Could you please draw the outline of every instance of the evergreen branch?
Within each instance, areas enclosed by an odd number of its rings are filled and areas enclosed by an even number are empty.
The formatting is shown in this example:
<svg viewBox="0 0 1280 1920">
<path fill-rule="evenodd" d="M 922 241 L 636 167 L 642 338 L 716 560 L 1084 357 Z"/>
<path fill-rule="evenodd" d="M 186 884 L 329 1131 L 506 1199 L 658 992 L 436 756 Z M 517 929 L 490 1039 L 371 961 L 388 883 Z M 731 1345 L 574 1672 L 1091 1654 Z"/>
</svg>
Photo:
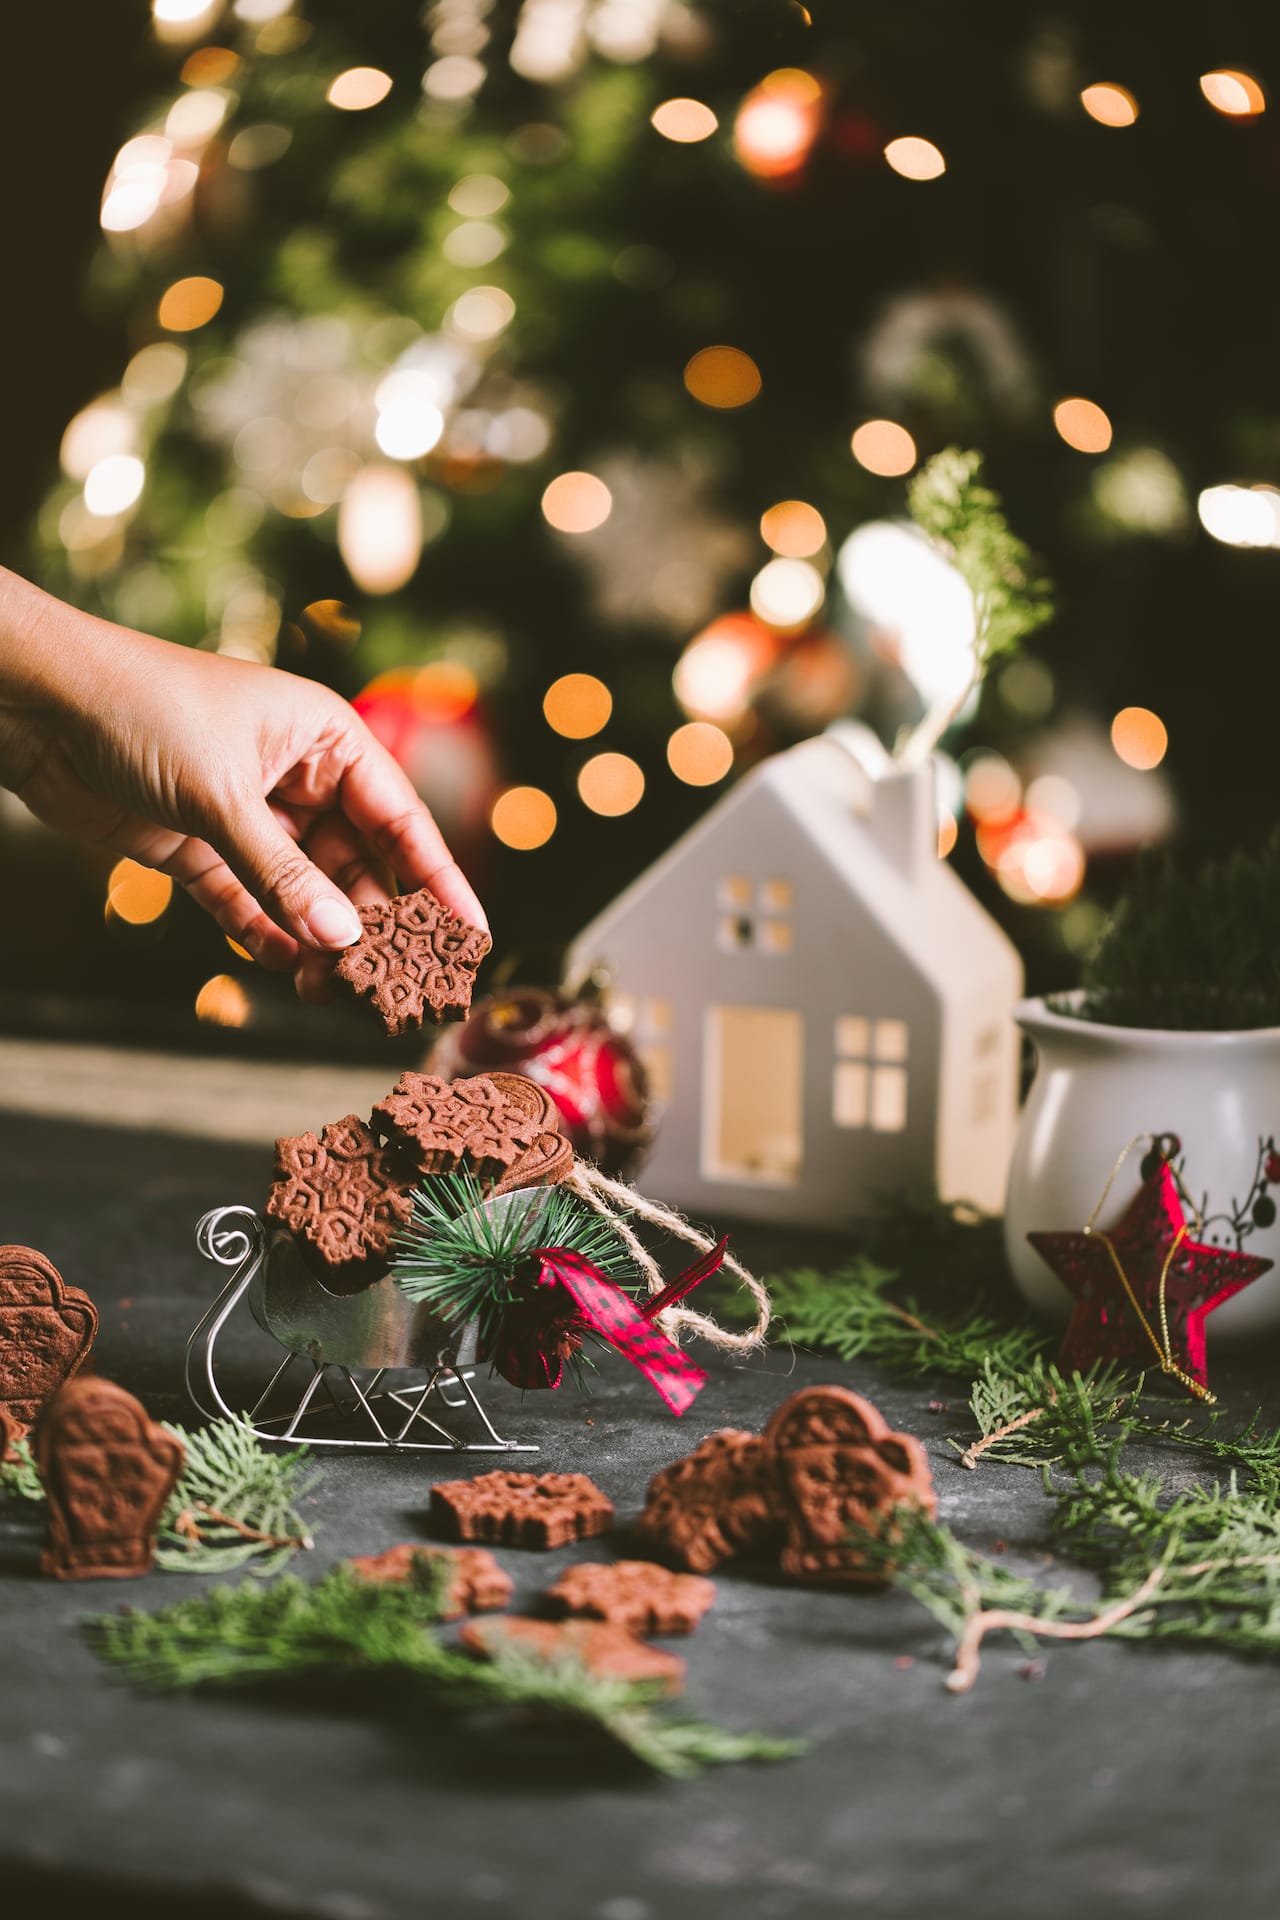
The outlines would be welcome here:
<svg viewBox="0 0 1280 1920">
<path fill-rule="evenodd" d="M 1120 1367 L 1098 1364 L 1082 1375 L 1076 1371 L 1068 1378 L 1037 1352 L 1025 1367 L 1007 1367 L 997 1357 L 987 1356 L 973 1385 L 970 1405 L 981 1437 L 964 1445 L 951 1441 L 963 1467 L 974 1470 L 983 1456 L 1003 1464 L 1038 1465 L 1058 1458 L 1073 1445 L 1083 1416 L 1113 1420 L 1141 1394 L 1142 1382 L 1127 1380 Z"/>
<path fill-rule="evenodd" d="M 8 1456 L 0 1465 L 0 1497 L 33 1501 L 44 1501 L 44 1492 L 29 1441 L 24 1437 L 13 1443 Z"/>
<path fill-rule="evenodd" d="M 278 1571 L 296 1552 L 312 1544 L 295 1508 L 314 1480 L 302 1477 L 305 1448 L 285 1453 L 270 1453 L 245 1424 L 222 1419 L 195 1431 L 165 1423 L 186 1449 L 183 1469 L 165 1507 L 158 1531 L 155 1564 L 165 1571 L 205 1574 L 228 1571 L 252 1562 L 258 1575 Z M 40 1502 L 46 1497 L 28 1441 L 16 1442 L 11 1459 L 0 1466 L 0 1494 Z"/>
<path fill-rule="evenodd" d="M 511 1195 L 505 1208 L 486 1210 L 485 1191 L 471 1171 L 427 1177 L 414 1194 L 412 1218 L 396 1239 L 392 1274 L 410 1299 L 427 1303 L 454 1327 L 477 1321 L 481 1346 L 494 1347 L 504 1311 L 516 1300 L 516 1282 L 539 1247 L 564 1247 L 578 1254 L 619 1285 L 632 1286 L 638 1280 L 630 1254 L 614 1227 L 568 1187 L 534 1188 Z"/>
<path fill-rule="evenodd" d="M 936 1374 L 971 1379 L 976 1371 L 988 1365 L 1010 1375 L 1034 1362 L 1046 1344 L 1045 1335 L 1029 1325 L 1007 1327 L 981 1312 L 953 1322 L 927 1317 L 914 1298 L 897 1301 L 887 1293 L 902 1278 L 899 1272 L 861 1253 L 833 1272 L 804 1267 L 769 1279 L 776 1321 L 784 1323 L 792 1344 L 829 1350 L 845 1361 L 864 1359 L 876 1362 L 899 1374 Z"/>
<path fill-rule="evenodd" d="M 412 1681 L 436 1710 L 458 1714 L 486 1710 L 534 1711 L 598 1730 L 646 1766 L 671 1777 L 688 1777 L 704 1766 L 747 1760 L 776 1760 L 800 1750 L 794 1743 L 753 1735 L 738 1735 L 697 1720 L 670 1718 L 653 1710 L 654 1687 L 594 1674 L 573 1656 L 545 1661 L 512 1643 L 498 1645 L 490 1661 L 480 1662 L 446 1645 L 431 1630 L 441 1617 L 448 1568 L 423 1559 L 407 1584 L 378 1585 L 339 1567 L 312 1587 L 288 1575 L 267 1588 L 252 1584 L 214 1590 L 151 1614 L 128 1612 L 91 1622 L 91 1636 L 99 1653 L 139 1683 L 155 1690 L 184 1690 L 209 1684 L 249 1684 L 302 1673 L 391 1673 Z"/>
<path fill-rule="evenodd" d="M 952 447 L 934 456 L 914 477 L 908 490 L 908 510 L 916 526 L 942 549 L 971 590 L 974 608 L 973 662 L 969 679 L 958 695 L 926 713 L 896 755 L 903 766 L 921 766 L 961 711 L 994 657 L 1015 653 L 1027 637 L 1053 616 L 1050 583 L 1035 573 L 1029 549 L 1010 529 L 997 494 L 981 482 L 982 455 Z"/>
</svg>

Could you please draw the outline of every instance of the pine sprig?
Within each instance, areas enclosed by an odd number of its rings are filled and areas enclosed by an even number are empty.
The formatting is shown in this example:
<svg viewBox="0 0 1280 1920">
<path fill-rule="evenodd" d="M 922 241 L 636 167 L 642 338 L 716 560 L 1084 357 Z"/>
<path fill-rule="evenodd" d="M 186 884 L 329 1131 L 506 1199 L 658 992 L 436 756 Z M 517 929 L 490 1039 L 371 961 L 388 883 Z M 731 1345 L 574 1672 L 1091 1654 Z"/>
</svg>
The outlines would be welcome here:
<svg viewBox="0 0 1280 1920">
<path fill-rule="evenodd" d="M 44 1501 L 44 1492 L 29 1441 L 24 1438 L 13 1443 L 8 1456 L 0 1465 L 0 1497 L 33 1501 Z"/>
<path fill-rule="evenodd" d="M 538 1713 L 597 1730 L 650 1769 L 674 1778 L 688 1777 L 706 1766 L 740 1761 L 781 1759 L 800 1750 L 795 1743 L 733 1733 L 696 1720 L 672 1717 L 655 1710 L 653 1687 L 592 1674 L 574 1657 L 545 1662 L 513 1644 L 500 1644 L 492 1661 L 478 1662 L 444 1643 L 432 1630 L 441 1617 L 445 1569 L 428 1567 L 407 1584 L 375 1585 L 340 1567 L 312 1587 L 288 1575 L 266 1588 L 251 1583 L 219 1589 L 156 1612 L 110 1615 L 91 1623 L 92 1640 L 103 1657 L 152 1690 L 184 1690 L 208 1684 L 242 1685 L 306 1673 L 396 1674 L 417 1687 L 434 1710 L 456 1714 L 498 1709 Z"/>
<path fill-rule="evenodd" d="M 920 469 L 908 488 L 908 507 L 912 520 L 928 536 L 942 545 L 973 594 L 976 615 L 975 652 L 979 676 L 993 657 L 1014 651 L 1028 635 L 1051 618 L 1053 610 L 1049 583 L 1036 572 L 1028 546 L 1010 529 L 997 494 L 982 482 L 982 455 L 952 447 L 939 452 Z"/>
<path fill-rule="evenodd" d="M 988 1354 L 974 1383 L 969 1403 L 981 1437 L 965 1444 L 951 1440 L 964 1468 L 976 1468 L 982 1457 L 1005 1464 L 1033 1466 L 1057 1459 L 1070 1449 L 1083 1421 L 1113 1420 L 1132 1405 L 1143 1386 L 1117 1366 L 1097 1364 L 1083 1375 L 1077 1372 L 1067 1376 L 1037 1352 L 1026 1366 L 1012 1368 Z"/>
<path fill-rule="evenodd" d="M 392 1269 L 396 1282 L 411 1299 L 431 1305 L 450 1325 L 460 1326 L 476 1320 L 481 1345 L 494 1346 L 504 1311 L 516 1300 L 516 1285 L 536 1248 L 561 1247 L 577 1253 L 621 1286 L 638 1284 L 634 1263 L 616 1229 L 568 1187 L 536 1188 L 512 1194 L 504 1207 L 485 1209 L 485 1191 L 469 1169 L 426 1178 L 414 1194 L 412 1218 L 396 1239 Z"/>
<path fill-rule="evenodd" d="M 183 1470 L 164 1509 L 157 1536 L 156 1565 L 166 1571 L 207 1574 L 228 1571 L 251 1563 L 257 1575 L 276 1573 L 296 1552 L 312 1544 L 295 1508 L 314 1482 L 314 1476 L 304 1477 L 305 1447 L 286 1453 L 269 1452 L 245 1425 L 223 1419 L 192 1431 L 165 1422 L 186 1449 Z M 43 1503 L 45 1495 L 29 1442 L 21 1439 L 0 1469 L 0 1495 Z"/>
<path fill-rule="evenodd" d="M 898 1374 L 934 1374 L 968 1379 L 989 1364 L 1010 1375 L 1029 1365 L 1046 1347 L 1045 1335 L 1030 1325 L 1005 1326 L 984 1313 L 973 1313 L 952 1322 L 925 1312 L 914 1298 L 893 1299 L 888 1291 L 901 1281 L 901 1273 L 861 1253 L 832 1272 L 803 1267 L 770 1279 L 774 1316 L 794 1345 L 829 1350 L 846 1362 L 866 1358 Z"/>
</svg>

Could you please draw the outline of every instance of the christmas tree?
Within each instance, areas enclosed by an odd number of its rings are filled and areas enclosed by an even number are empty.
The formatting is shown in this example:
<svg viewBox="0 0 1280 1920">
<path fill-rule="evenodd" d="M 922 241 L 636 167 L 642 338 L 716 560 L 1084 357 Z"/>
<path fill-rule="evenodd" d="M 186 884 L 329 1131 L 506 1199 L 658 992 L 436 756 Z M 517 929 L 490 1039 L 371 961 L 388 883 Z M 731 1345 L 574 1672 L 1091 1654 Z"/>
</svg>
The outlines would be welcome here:
<svg viewBox="0 0 1280 1920">
<path fill-rule="evenodd" d="M 692 821 L 734 770 L 853 711 L 897 737 L 954 680 L 973 612 L 901 527 L 910 475 L 950 444 L 980 448 L 1010 516 L 1058 584 L 1059 618 L 989 677 L 944 740 L 942 847 L 1020 939 L 1037 985 L 1069 984 L 1116 880 L 1107 859 L 1172 831 L 1165 747 L 1192 838 L 1213 846 L 1260 835 L 1254 794 L 1224 798 L 1214 759 L 1258 750 L 1266 704 L 1205 699 L 1206 681 L 1248 671 L 1247 633 L 1279 545 L 1268 306 L 1248 286 L 1262 259 L 1240 245 L 1270 203 L 1275 150 L 1258 72 L 1272 30 L 1247 6 L 1222 44 L 1199 22 L 1162 16 L 1159 36 L 1116 10 L 1073 20 L 1023 7 L 854 9 L 826 0 L 364 0 L 152 0 L 163 83 L 123 140 L 103 187 L 95 296 L 128 315 L 132 350 L 115 389 L 90 399 L 67 428 L 32 567 L 50 588 L 129 626 L 323 678 L 348 695 L 411 772 L 491 907 L 499 949 L 545 974 L 561 941 Z M 127 870 L 97 881 L 75 965 L 109 985 L 189 1001 L 213 967 L 230 969 L 229 1020 L 262 988 L 195 916 L 167 912 L 168 884 Z M 1204 646 L 1236 609 L 1210 669 Z"/>
</svg>

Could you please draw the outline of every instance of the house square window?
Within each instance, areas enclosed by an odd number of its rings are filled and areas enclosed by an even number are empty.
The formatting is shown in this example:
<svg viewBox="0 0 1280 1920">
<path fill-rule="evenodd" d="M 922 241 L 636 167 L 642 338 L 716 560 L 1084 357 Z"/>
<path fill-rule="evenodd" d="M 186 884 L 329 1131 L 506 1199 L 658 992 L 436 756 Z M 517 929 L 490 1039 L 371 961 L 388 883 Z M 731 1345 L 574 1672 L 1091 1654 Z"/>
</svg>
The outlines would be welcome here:
<svg viewBox="0 0 1280 1920">
<path fill-rule="evenodd" d="M 783 877 L 769 877 L 757 885 L 743 874 L 722 877 L 717 890 L 720 912 L 717 923 L 717 945 L 724 952 L 752 950 L 773 955 L 790 953 L 793 943 L 791 914 L 794 897 L 792 883 Z"/>
<path fill-rule="evenodd" d="M 670 1043 L 674 1022 L 672 1001 L 664 997 L 645 997 L 638 1002 L 632 1036 L 640 1059 L 647 1073 L 651 1095 L 662 1106 L 670 1101 L 672 1089 L 672 1052 Z"/>
<path fill-rule="evenodd" d="M 907 1063 L 909 1047 L 908 1023 L 894 1018 L 873 1019 L 852 1015 L 838 1017 L 835 1027 L 835 1057 L 833 1079 L 833 1118 L 836 1125 L 846 1128 L 869 1128 L 882 1132 L 903 1131 L 907 1120 Z"/>
</svg>

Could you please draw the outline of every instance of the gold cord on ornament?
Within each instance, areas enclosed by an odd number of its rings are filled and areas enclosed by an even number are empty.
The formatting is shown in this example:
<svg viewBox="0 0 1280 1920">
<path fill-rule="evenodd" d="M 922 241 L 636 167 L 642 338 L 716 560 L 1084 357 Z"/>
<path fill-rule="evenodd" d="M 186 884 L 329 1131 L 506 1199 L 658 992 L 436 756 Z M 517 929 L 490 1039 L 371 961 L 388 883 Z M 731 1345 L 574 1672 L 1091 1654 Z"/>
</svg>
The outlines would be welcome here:
<svg viewBox="0 0 1280 1920">
<path fill-rule="evenodd" d="M 1126 1144 L 1113 1165 L 1097 1202 L 1084 1228 L 1085 1234 L 1098 1240 L 1106 1249 L 1126 1295 L 1156 1355 L 1162 1372 L 1176 1378 L 1196 1397 L 1208 1404 L 1216 1404 L 1216 1395 L 1179 1366 L 1173 1359 L 1167 1312 L 1167 1280 L 1176 1256 L 1188 1234 L 1185 1220 L 1179 1228 L 1162 1266 L 1158 1291 L 1160 1334 L 1158 1338 L 1136 1295 L 1109 1234 L 1096 1229 L 1095 1224 L 1120 1169 L 1135 1146 L 1148 1139 L 1158 1148 L 1160 1136 L 1138 1134 Z M 1203 1232 L 1203 1221 L 1192 1202 L 1198 1232 Z"/>
</svg>

